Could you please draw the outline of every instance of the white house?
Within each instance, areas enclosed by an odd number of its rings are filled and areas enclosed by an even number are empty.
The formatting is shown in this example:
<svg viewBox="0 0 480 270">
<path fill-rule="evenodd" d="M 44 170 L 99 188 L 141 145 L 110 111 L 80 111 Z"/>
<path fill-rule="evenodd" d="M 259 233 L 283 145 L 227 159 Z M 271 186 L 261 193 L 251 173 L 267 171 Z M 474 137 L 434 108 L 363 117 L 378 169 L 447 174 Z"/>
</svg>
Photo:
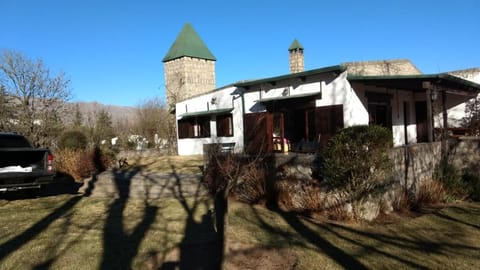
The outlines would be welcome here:
<svg viewBox="0 0 480 270">
<path fill-rule="evenodd" d="M 414 143 L 431 141 L 435 138 L 433 126 L 438 127 L 443 125 L 442 117 L 444 107 L 448 116 L 448 127 L 458 127 L 459 114 L 449 112 L 480 92 L 480 85 L 448 74 L 434 74 L 363 76 L 349 73 L 347 64 L 257 80 L 238 83 L 187 99 L 176 104 L 176 115 L 178 123 L 178 154 L 183 155 L 202 154 L 204 144 L 217 143 L 232 146 L 235 152 L 269 150 L 312 152 L 322 147 L 331 136 L 340 128 L 358 125 L 378 124 L 392 129 L 394 146 Z"/>
<path fill-rule="evenodd" d="M 256 80 L 238 82 L 224 87 L 201 93 L 191 94 L 181 101 L 176 100 L 175 113 L 177 122 L 178 150 L 179 155 L 203 154 L 204 145 L 219 144 L 226 150 L 237 152 L 257 153 L 263 151 L 298 152 L 316 152 L 322 149 L 328 140 L 341 128 L 359 125 L 377 124 L 392 129 L 394 146 L 434 141 L 438 134 L 435 128 L 444 126 L 454 131 L 459 128 L 464 114 L 465 102 L 477 96 L 480 91 L 480 85 L 475 79 L 477 69 L 456 73 L 422 74 L 409 60 L 394 60 L 344 63 L 340 65 L 304 71 L 303 46 L 296 39 L 289 48 L 290 62 L 290 74 Z M 215 59 L 189 24 L 167 54 L 166 61 L 179 61 L 184 58 L 213 65 Z M 194 71 L 195 77 L 186 75 L 180 80 L 195 83 L 214 80 L 214 74 L 208 73 L 204 79 L 200 71 Z M 185 46 L 179 46 L 185 40 L 190 44 L 201 44 L 182 51 Z M 181 71 L 185 71 L 188 64 L 183 64 Z M 181 91 L 191 91 L 185 88 Z"/>
</svg>

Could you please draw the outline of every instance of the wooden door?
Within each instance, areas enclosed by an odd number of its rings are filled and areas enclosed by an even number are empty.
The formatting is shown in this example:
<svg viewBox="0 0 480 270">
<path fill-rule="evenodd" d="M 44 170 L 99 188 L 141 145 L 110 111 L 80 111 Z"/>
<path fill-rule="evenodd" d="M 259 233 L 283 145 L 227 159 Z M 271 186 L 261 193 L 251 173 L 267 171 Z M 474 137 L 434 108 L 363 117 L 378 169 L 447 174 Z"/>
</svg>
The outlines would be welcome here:
<svg viewBox="0 0 480 270">
<path fill-rule="evenodd" d="M 340 129 L 344 127 L 343 110 L 343 105 L 334 105 L 332 106 L 319 107 L 315 109 L 315 124 L 317 131 L 317 135 L 320 139 L 319 144 L 320 149 L 324 147 L 330 138 Z"/>
<path fill-rule="evenodd" d="M 427 113 L 427 108 L 426 101 L 416 101 L 415 104 L 416 125 L 417 135 L 417 143 L 426 142 L 428 142 L 428 134 Z"/>
<path fill-rule="evenodd" d="M 273 117 L 271 113 L 265 112 L 260 113 L 250 113 L 244 115 L 244 124 L 245 130 L 244 134 L 245 146 L 245 152 L 249 154 L 260 154 L 273 151 Z"/>
</svg>

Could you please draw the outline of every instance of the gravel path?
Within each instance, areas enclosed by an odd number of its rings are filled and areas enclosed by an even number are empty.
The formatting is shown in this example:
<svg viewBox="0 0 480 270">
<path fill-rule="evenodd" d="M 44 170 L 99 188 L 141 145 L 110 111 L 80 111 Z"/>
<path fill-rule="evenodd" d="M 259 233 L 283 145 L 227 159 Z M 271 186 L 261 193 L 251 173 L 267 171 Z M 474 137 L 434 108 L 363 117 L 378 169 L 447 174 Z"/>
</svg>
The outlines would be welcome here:
<svg viewBox="0 0 480 270">
<path fill-rule="evenodd" d="M 169 198 L 177 196 L 189 197 L 200 196 L 208 196 L 208 192 L 200 182 L 201 178 L 201 174 L 179 174 L 148 172 L 144 172 L 137 170 L 110 170 L 102 173 L 85 181 L 84 185 L 80 187 L 79 192 L 85 194 L 86 196 L 101 197 L 130 198 L 153 199 Z"/>
</svg>

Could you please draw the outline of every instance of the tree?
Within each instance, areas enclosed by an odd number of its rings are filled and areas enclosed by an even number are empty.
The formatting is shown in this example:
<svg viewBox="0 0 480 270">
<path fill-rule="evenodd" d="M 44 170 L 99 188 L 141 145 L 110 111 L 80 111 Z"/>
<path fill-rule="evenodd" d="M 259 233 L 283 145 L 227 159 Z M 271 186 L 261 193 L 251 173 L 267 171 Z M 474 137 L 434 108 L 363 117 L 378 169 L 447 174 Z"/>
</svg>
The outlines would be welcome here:
<svg viewBox="0 0 480 270">
<path fill-rule="evenodd" d="M 480 94 L 476 97 L 471 99 L 466 103 L 465 110 L 465 116 L 463 119 L 463 126 L 470 129 L 471 136 L 472 135 L 479 136 L 480 134 Z"/>
<path fill-rule="evenodd" d="M 104 109 L 101 109 L 100 111 L 96 113 L 96 117 L 95 125 L 92 131 L 92 139 L 95 145 L 100 145 L 103 140 L 107 140 L 109 142 L 115 135 L 113 128 L 111 115 Z"/>
<path fill-rule="evenodd" d="M 165 105 L 162 101 L 157 98 L 153 98 L 155 99 L 146 100 L 140 105 L 138 107 L 137 113 L 136 128 L 136 132 L 141 135 L 147 138 L 148 142 L 154 142 L 155 134 L 158 134 L 158 138 L 163 139 L 168 139 L 169 134 L 168 123 L 169 125 L 168 119 L 170 115 L 165 107 Z"/>
<path fill-rule="evenodd" d="M 13 111 L 9 103 L 10 98 L 9 97 L 6 93 L 5 87 L 2 85 L 0 85 L 0 131 L 10 131 L 11 129 L 12 123 L 11 119 L 13 119 L 12 115 Z"/>
<path fill-rule="evenodd" d="M 70 99 L 71 93 L 69 88 L 70 82 L 63 72 L 56 74 L 52 74 L 49 69 L 44 65 L 42 60 L 33 61 L 21 53 L 9 50 L 5 50 L 0 57 L 0 85 L 2 85 L 2 100 L 8 99 L 8 102 L 4 103 L 0 106 L 7 106 L 10 113 L 7 119 L 3 119 L 2 128 L 7 128 L 25 135 L 36 145 L 50 145 L 61 131 L 63 125 L 62 118 L 66 112 L 66 102 Z"/>
<path fill-rule="evenodd" d="M 75 128 L 79 128 L 83 126 L 83 115 L 81 111 L 80 110 L 79 103 L 75 104 L 75 113 L 73 121 L 73 125 Z"/>
</svg>

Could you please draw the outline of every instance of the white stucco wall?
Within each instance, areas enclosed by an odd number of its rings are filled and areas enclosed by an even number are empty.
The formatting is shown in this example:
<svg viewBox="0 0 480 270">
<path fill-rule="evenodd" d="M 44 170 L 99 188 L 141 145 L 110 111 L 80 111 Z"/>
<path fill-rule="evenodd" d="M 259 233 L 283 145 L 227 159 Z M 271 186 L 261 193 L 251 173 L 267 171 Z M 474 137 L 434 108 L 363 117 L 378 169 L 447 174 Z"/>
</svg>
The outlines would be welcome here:
<svg viewBox="0 0 480 270">
<path fill-rule="evenodd" d="M 347 79 L 347 72 L 342 72 L 338 77 L 323 88 L 322 95 L 322 99 L 316 100 L 316 107 L 335 105 L 343 105 L 344 123 L 344 127 L 349 127 L 357 125 L 368 125 L 368 111 L 361 101 L 360 96 L 362 96 L 362 92 L 358 92 L 353 89 Z"/>
<path fill-rule="evenodd" d="M 210 131 L 211 137 L 205 138 L 188 138 L 178 139 L 178 132 L 177 130 L 178 148 L 178 155 L 194 155 L 203 154 L 203 144 L 220 143 L 235 143 L 234 152 L 241 152 L 243 149 L 243 118 L 242 101 L 240 95 L 234 92 L 238 89 L 232 86 L 195 97 L 189 99 L 176 104 L 176 115 L 177 121 L 182 118 L 181 116 L 186 113 L 202 112 L 233 108 L 232 112 L 233 122 L 233 137 L 218 137 L 216 131 L 216 125 L 215 116 L 211 116 L 210 125 Z M 212 98 L 216 101 L 212 103 Z"/>
<path fill-rule="evenodd" d="M 412 92 L 381 87 L 376 87 L 372 85 L 365 85 L 357 83 L 353 87 L 356 95 L 351 95 L 350 101 L 349 112 L 352 116 L 353 122 L 347 126 L 360 125 L 368 125 L 369 121 L 368 108 L 368 100 L 366 96 L 366 92 L 385 94 L 391 95 L 390 105 L 392 110 L 392 133 L 394 146 L 400 146 L 405 144 L 405 130 L 404 126 L 405 122 L 404 115 L 404 109 L 403 104 L 407 101 L 407 112 L 409 119 L 407 127 L 407 135 L 408 143 L 415 143 L 417 139 L 415 112 L 415 103 L 416 97 Z M 419 97 L 418 97 L 419 100 L 425 100 L 425 96 Z"/>
</svg>

